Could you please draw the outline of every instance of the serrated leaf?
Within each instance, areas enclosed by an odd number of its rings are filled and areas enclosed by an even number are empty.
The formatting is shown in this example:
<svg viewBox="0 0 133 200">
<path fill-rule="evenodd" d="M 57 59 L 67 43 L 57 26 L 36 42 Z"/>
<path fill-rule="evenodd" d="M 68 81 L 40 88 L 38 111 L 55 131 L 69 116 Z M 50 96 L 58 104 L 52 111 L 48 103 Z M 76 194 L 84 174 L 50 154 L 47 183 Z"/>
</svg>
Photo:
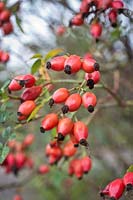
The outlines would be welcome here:
<svg viewBox="0 0 133 200">
<path fill-rule="evenodd" d="M 15 14 L 16 20 L 16 22 L 21 32 L 24 33 L 24 31 L 21 25 L 21 19 L 16 15 Z"/>
<path fill-rule="evenodd" d="M 34 55 L 29 59 L 41 58 L 42 58 L 42 55 L 38 53 Z"/>
<path fill-rule="evenodd" d="M 4 146 L 4 147 L 1 154 L 0 159 L 0 164 L 2 164 L 8 154 L 10 150 L 8 146 Z"/>
<path fill-rule="evenodd" d="M 46 62 L 51 58 L 59 54 L 60 53 L 64 52 L 64 50 L 60 48 L 56 48 L 58 49 L 54 49 L 50 51 L 45 55 L 44 60 Z"/>
<path fill-rule="evenodd" d="M 133 165 L 129 165 L 131 166 L 127 169 L 127 172 L 133 172 Z"/>
<path fill-rule="evenodd" d="M 41 59 L 37 59 L 33 64 L 31 68 L 31 73 L 34 74 L 38 71 L 41 65 Z"/>
<path fill-rule="evenodd" d="M 43 105 L 38 105 L 33 111 L 28 118 L 27 121 L 28 122 L 35 118 L 36 115 L 42 106 Z"/>
</svg>

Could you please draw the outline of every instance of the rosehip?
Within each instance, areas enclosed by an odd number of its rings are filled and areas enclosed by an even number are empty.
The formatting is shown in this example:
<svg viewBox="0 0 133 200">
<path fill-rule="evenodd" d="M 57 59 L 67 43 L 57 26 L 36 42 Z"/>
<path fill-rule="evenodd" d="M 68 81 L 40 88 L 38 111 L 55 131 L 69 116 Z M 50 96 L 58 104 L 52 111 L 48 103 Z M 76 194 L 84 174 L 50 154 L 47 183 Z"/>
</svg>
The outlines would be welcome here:
<svg viewBox="0 0 133 200">
<path fill-rule="evenodd" d="M 23 142 L 22 146 L 23 144 L 23 148 L 25 148 L 29 146 L 34 142 L 35 138 L 34 134 L 29 134 L 24 138 Z"/>
<path fill-rule="evenodd" d="M 74 146 L 74 147 L 78 147 L 78 143 L 79 143 L 75 137 L 73 133 L 74 132 L 70 133 L 70 139 Z"/>
<path fill-rule="evenodd" d="M 64 140 L 64 137 L 72 131 L 73 127 L 73 123 L 71 119 L 69 118 L 62 118 L 61 120 L 60 118 L 57 128 L 58 136 L 58 140 Z"/>
<path fill-rule="evenodd" d="M 96 5 L 98 9 L 107 9 L 110 5 L 112 1 L 113 0 L 96 0 Z"/>
<path fill-rule="evenodd" d="M 19 115 L 17 116 L 22 116 L 20 115 L 28 117 L 32 112 L 35 108 L 36 106 L 35 102 L 30 100 L 24 102 L 19 106 L 17 114 Z"/>
<path fill-rule="evenodd" d="M 76 146 L 75 148 L 72 141 L 68 141 L 65 145 L 63 150 L 63 154 L 66 158 L 69 157 L 73 156 L 76 152 L 77 150 Z"/>
<path fill-rule="evenodd" d="M 43 164 L 39 166 L 38 171 L 40 174 L 45 174 L 49 172 L 49 170 L 50 170 L 48 165 Z"/>
<path fill-rule="evenodd" d="M 64 103 L 62 102 L 66 101 L 67 97 L 68 99 L 69 93 L 68 89 L 64 88 L 60 88 L 54 92 L 51 99 L 50 98 L 49 104 L 51 108 L 53 104 L 55 103 L 59 104 L 57 103 Z"/>
<path fill-rule="evenodd" d="M 10 58 L 9 53 L 5 52 L 2 52 L 0 55 L 0 61 L 4 63 L 6 63 L 9 59 Z"/>
<path fill-rule="evenodd" d="M 16 80 L 15 79 L 12 79 L 12 80 L 9 85 L 8 87 L 8 91 L 11 92 L 12 91 L 16 91 L 21 90 L 23 86 L 19 84 L 19 81 L 16 81 L 19 80 L 21 80 L 23 77 L 23 75 L 21 75 L 14 78 L 18 79 Z"/>
<path fill-rule="evenodd" d="M 87 110 L 90 112 L 93 112 L 94 111 L 94 107 L 95 107 L 97 103 L 97 99 L 95 95 L 94 94 L 90 92 L 87 92 L 83 94 L 82 98 L 82 102 L 84 107 L 88 109 Z"/>
<path fill-rule="evenodd" d="M 61 36 L 65 33 L 66 29 L 63 25 L 59 25 L 61 26 L 58 26 L 56 30 L 56 34 L 59 36 Z"/>
<path fill-rule="evenodd" d="M 46 63 L 46 67 L 47 69 L 51 69 L 57 71 L 62 71 L 64 69 L 64 65 L 66 58 L 65 56 L 59 56 L 52 58 L 51 61 L 50 61 Z"/>
<path fill-rule="evenodd" d="M 82 145 L 87 146 L 87 144 L 86 140 L 88 136 L 88 132 L 89 132 L 87 127 L 82 121 L 78 121 L 74 123 L 74 128 L 73 133 L 75 137 L 79 144 L 80 143 Z"/>
<path fill-rule="evenodd" d="M 2 25 L 2 30 L 4 34 L 5 35 L 6 35 L 10 34 L 13 30 L 13 26 L 11 22 L 7 22 Z"/>
<path fill-rule="evenodd" d="M 82 65 L 80 57 L 76 55 L 72 55 L 68 57 L 65 62 L 64 67 L 64 71 L 66 74 L 70 74 L 78 72 L 81 68 L 81 64 Z"/>
<path fill-rule="evenodd" d="M 25 89 L 21 95 L 21 100 L 24 101 L 31 100 L 35 100 L 38 96 L 39 98 L 39 94 L 40 95 L 42 91 L 42 87 L 40 86 L 32 86 L 32 87 Z"/>
<path fill-rule="evenodd" d="M 111 10 L 110 11 L 108 15 L 110 21 L 113 27 L 115 27 L 117 24 L 117 11 L 113 9 Z"/>
<path fill-rule="evenodd" d="M 123 2 L 119 0 L 114 0 L 116 1 L 112 1 L 111 6 L 111 7 L 116 9 L 120 9 L 124 7 L 124 3 Z"/>
<path fill-rule="evenodd" d="M 95 59 L 91 58 L 85 58 L 84 60 L 83 58 L 82 68 L 85 72 L 90 73 L 95 72 L 93 71 L 98 71 L 99 69 L 99 65 L 96 61 Z"/>
<path fill-rule="evenodd" d="M 19 153 L 16 153 L 15 157 L 16 165 L 17 169 L 19 169 L 23 167 L 25 163 L 27 158 L 26 159 L 26 155 L 22 152 L 17 152 Z"/>
<path fill-rule="evenodd" d="M 88 173 L 88 170 L 89 172 L 92 166 L 92 161 L 91 160 L 87 155 L 85 158 L 84 156 L 81 160 L 81 163 L 83 170 L 84 173 Z"/>
<path fill-rule="evenodd" d="M 23 82 L 24 80 L 24 84 L 26 88 L 30 88 L 31 87 L 35 84 L 36 80 L 34 76 L 30 74 L 26 74 L 25 76 L 24 74 Z"/>
<path fill-rule="evenodd" d="M 87 13 L 89 11 L 90 7 L 89 3 L 85 0 L 83 0 L 80 5 L 80 12 L 83 13 Z"/>
<path fill-rule="evenodd" d="M 3 10 L 0 14 L 0 20 L 4 22 L 9 20 L 9 19 L 11 15 L 10 11 L 8 10 Z"/>
<path fill-rule="evenodd" d="M 109 195 L 109 192 L 110 182 L 104 189 L 100 191 L 100 196 L 102 197 L 106 197 L 104 196 Z"/>
<path fill-rule="evenodd" d="M 21 196 L 16 194 L 13 198 L 13 200 L 23 200 Z"/>
<path fill-rule="evenodd" d="M 117 179 L 115 180 L 110 183 L 109 190 L 109 194 L 110 200 L 115 200 L 119 199 L 122 195 L 124 191 L 125 187 L 122 179 Z"/>
<path fill-rule="evenodd" d="M 47 114 L 44 118 L 41 123 L 40 131 L 43 133 L 48 130 L 50 130 L 55 127 L 56 127 L 56 126 L 58 123 L 58 115 L 54 113 L 49 113 L 51 114 Z"/>
<path fill-rule="evenodd" d="M 15 164 L 15 157 L 13 153 L 9 153 L 7 157 L 6 158 L 5 162 L 10 169 L 12 169 L 12 168 Z"/>
<path fill-rule="evenodd" d="M 84 174 L 83 169 L 81 163 L 81 161 L 77 159 L 75 161 L 74 159 L 73 168 L 75 176 L 80 180 L 81 178 L 82 180 L 83 172 Z"/>
<path fill-rule="evenodd" d="M 91 89 L 93 89 L 95 84 L 99 82 L 100 80 L 100 72 L 99 71 L 95 71 L 91 73 L 87 73 L 85 74 L 85 78 L 87 81 L 87 86 Z"/>
<path fill-rule="evenodd" d="M 0 12 L 4 10 L 5 6 L 5 3 L 4 2 L 0 2 Z"/>
<path fill-rule="evenodd" d="M 80 13 L 76 15 L 71 19 L 70 24 L 70 26 L 74 26 L 73 25 L 77 26 L 81 26 L 84 22 L 83 15 Z"/>
<path fill-rule="evenodd" d="M 102 25 L 100 23 L 96 22 L 97 23 L 92 23 L 90 27 L 90 32 L 93 37 L 97 40 L 98 40 L 102 33 Z"/>
<path fill-rule="evenodd" d="M 124 184 L 126 188 L 127 192 L 128 191 L 133 189 L 133 172 L 127 172 L 124 176 L 123 178 Z"/>
</svg>

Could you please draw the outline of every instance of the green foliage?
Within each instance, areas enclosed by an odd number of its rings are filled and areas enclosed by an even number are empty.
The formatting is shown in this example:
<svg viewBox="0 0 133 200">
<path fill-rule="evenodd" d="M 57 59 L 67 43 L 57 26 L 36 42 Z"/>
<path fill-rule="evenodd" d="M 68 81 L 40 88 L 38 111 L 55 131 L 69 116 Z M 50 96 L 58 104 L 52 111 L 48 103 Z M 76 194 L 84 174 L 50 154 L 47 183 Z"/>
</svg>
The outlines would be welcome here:
<svg viewBox="0 0 133 200">
<path fill-rule="evenodd" d="M 64 50 L 59 48 L 55 49 L 54 49 L 48 52 L 44 57 L 44 61 L 46 62 L 53 57 L 58 55 L 59 54 L 64 52 Z"/>
<path fill-rule="evenodd" d="M 131 166 L 127 169 L 127 172 L 133 172 L 133 165 L 129 165 Z"/>
<path fill-rule="evenodd" d="M 31 73 L 34 74 L 38 71 L 41 65 L 41 59 L 37 59 L 33 64 L 31 68 Z"/>
</svg>

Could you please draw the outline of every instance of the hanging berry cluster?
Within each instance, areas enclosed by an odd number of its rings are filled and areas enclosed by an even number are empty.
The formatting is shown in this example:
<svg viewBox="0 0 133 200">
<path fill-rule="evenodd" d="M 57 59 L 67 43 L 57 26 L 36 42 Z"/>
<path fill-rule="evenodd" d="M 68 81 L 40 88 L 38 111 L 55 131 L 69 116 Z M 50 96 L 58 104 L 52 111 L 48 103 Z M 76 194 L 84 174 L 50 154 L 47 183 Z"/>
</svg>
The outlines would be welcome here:
<svg viewBox="0 0 133 200">
<path fill-rule="evenodd" d="M 6 52 L 2 50 L 0 50 L 0 61 L 1 63 L 5 63 L 8 62 L 9 58 L 10 58 L 9 53 Z"/>
<path fill-rule="evenodd" d="M 16 141 L 17 140 L 12 140 L 8 142 L 8 145 L 10 149 L 10 152 L 6 158 L 2 165 L 3 168 L 4 166 L 5 172 L 6 174 L 12 173 L 17 176 L 20 171 L 21 170 L 25 167 L 32 168 L 34 164 L 32 158 L 28 154 L 28 150 L 30 146 L 31 146 L 35 139 L 33 134 L 28 134 L 23 140 L 22 142 Z"/>
<path fill-rule="evenodd" d="M 102 196 L 104 200 L 106 197 L 110 200 L 116 200 L 120 199 L 124 192 L 125 189 L 128 193 L 131 190 L 133 190 L 133 172 L 127 172 L 122 179 L 118 178 L 109 183 L 104 189 L 100 191 L 101 198 Z"/>
<path fill-rule="evenodd" d="M 91 17 L 90 24 L 90 34 L 97 40 L 99 39 L 102 33 L 102 23 L 100 20 L 100 15 L 104 13 L 104 17 L 108 19 L 113 27 L 116 27 L 117 25 L 118 15 L 122 13 L 122 8 L 124 8 L 124 4 L 122 0 L 82 0 L 81 4 L 80 5 L 80 12 L 73 17 L 70 21 L 70 26 L 79 26 L 83 25 L 88 17 Z"/>
<path fill-rule="evenodd" d="M 6 35 L 10 34 L 13 30 L 13 26 L 10 20 L 11 14 L 11 13 L 6 7 L 5 3 L 0 1 L 0 26 L 4 35 Z"/>
</svg>

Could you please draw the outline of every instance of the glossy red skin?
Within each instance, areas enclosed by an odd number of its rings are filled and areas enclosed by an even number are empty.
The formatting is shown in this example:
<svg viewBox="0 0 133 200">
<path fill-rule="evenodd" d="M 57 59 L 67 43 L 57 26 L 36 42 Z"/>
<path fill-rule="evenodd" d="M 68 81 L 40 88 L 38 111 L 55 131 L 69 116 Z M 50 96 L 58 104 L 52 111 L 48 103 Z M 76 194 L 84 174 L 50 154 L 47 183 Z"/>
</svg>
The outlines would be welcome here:
<svg viewBox="0 0 133 200">
<path fill-rule="evenodd" d="M 92 166 L 92 162 L 90 158 L 87 156 L 85 158 L 84 156 L 81 160 L 81 164 L 84 172 L 85 173 L 91 170 Z"/>
<path fill-rule="evenodd" d="M 81 68 L 82 63 L 80 58 L 81 57 L 76 55 L 72 55 L 68 57 L 65 62 L 64 67 L 64 69 L 66 65 L 69 65 L 71 68 L 71 73 L 75 73 L 79 71 Z"/>
<path fill-rule="evenodd" d="M 75 147 L 74 146 L 72 141 L 68 141 L 65 145 L 63 149 L 63 155 L 67 157 L 71 157 L 72 156 L 77 152 L 77 148 Z"/>
<path fill-rule="evenodd" d="M 112 24 L 115 24 L 117 21 L 117 11 L 113 9 L 111 10 L 110 11 L 108 15 L 109 19 Z"/>
<path fill-rule="evenodd" d="M 57 71 L 62 71 L 64 69 L 64 65 L 66 58 L 67 57 L 62 56 L 59 56 L 55 57 L 50 61 L 51 65 L 51 69 Z"/>
<path fill-rule="evenodd" d="M 58 26 L 56 30 L 56 34 L 59 36 L 61 36 L 66 32 L 66 28 L 62 25 L 61 25 L 59 26 Z"/>
<path fill-rule="evenodd" d="M 45 152 L 46 156 L 50 156 L 51 155 L 57 158 L 60 158 L 62 155 L 62 149 L 58 146 L 51 147 L 50 143 L 49 145 L 48 143 L 45 149 Z"/>
<path fill-rule="evenodd" d="M 4 10 L 5 6 L 4 2 L 0 2 L 0 12 Z"/>
<path fill-rule="evenodd" d="M 16 194 L 13 198 L 13 200 L 23 200 L 21 196 Z"/>
<path fill-rule="evenodd" d="M 40 164 L 38 171 L 40 174 L 44 174 L 48 173 L 50 169 L 48 165 L 42 164 L 41 166 Z"/>
<path fill-rule="evenodd" d="M 10 57 L 8 53 L 6 52 L 0 52 L 0 61 L 4 63 L 6 63 L 9 59 Z"/>
<path fill-rule="evenodd" d="M 6 35 L 7 35 L 13 32 L 13 26 L 11 22 L 7 22 L 2 25 L 2 30 L 5 36 Z"/>
<path fill-rule="evenodd" d="M 79 142 L 83 139 L 85 139 L 85 141 L 88 137 L 88 132 L 89 132 L 87 127 L 82 121 L 78 121 L 74 123 L 74 128 L 73 132 L 75 137 L 78 142 Z"/>
<path fill-rule="evenodd" d="M 74 125 L 71 119 L 69 118 L 63 118 L 59 120 L 57 128 L 57 132 L 62 134 L 64 136 L 68 135 L 72 130 L 73 129 L 73 125 Z"/>
<path fill-rule="evenodd" d="M 101 196 L 105 196 L 110 194 L 109 193 L 110 182 L 104 189 L 100 191 Z"/>
<path fill-rule="evenodd" d="M 81 96 L 77 93 L 70 95 L 67 99 L 65 103 L 65 106 L 66 104 L 69 108 L 69 111 L 72 112 L 78 110 L 81 105 L 82 101 L 82 100 Z"/>
<path fill-rule="evenodd" d="M 47 114 L 44 118 L 41 123 L 41 125 L 44 129 L 44 130 L 48 131 L 46 130 L 50 130 L 55 127 L 58 123 L 58 115 L 54 113 L 49 113 L 51 114 Z"/>
<path fill-rule="evenodd" d="M 5 162 L 8 167 L 11 168 L 15 165 L 15 157 L 13 153 L 9 153 L 7 157 L 6 158 Z"/>
<path fill-rule="evenodd" d="M 93 58 L 92 54 L 88 53 L 86 53 L 83 57 L 83 59 L 91 59 L 89 58 L 93 59 Z"/>
<path fill-rule="evenodd" d="M 90 7 L 87 1 L 85 0 L 83 0 L 80 5 L 80 11 L 81 13 L 85 13 L 89 11 Z"/>
<path fill-rule="evenodd" d="M 25 74 L 23 79 L 25 82 L 25 86 L 26 88 L 30 88 L 31 87 L 35 84 L 36 80 L 34 76 L 30 74 L 26 74 L 26 76 Z"/>
<path fill-rule="evenodd" d="M 94 94 L 90 92 L 87 92 L 83 94 L 82 99 L 83 106 L 86 108 L 88 108 L 89 105 L 90 107 L 90 105 L 94 107 L 95 107 L 97 103 L 97 99 L 95 95 Z"/>
<path fill-rule="evenodd" d="M 17 119 L 20 121 L 26 120 L 28 117 L 29 116 L 22 115 L 20 117 L 19 115 Z"/>
<path fill-rule="evenodd" d="M 10 11 L 8 10 L 3 10 L 0 14 L 0 20 L 4 22 L 9 20 L 9 19 L 11 15 Z"/>
<path fill-rule="evenodd" d="M 101 8 L 103 9 L 107 9 L 111 4 L 112 0 L 96 0 L 96 4 L 98 9 L 102 9 Z"/>
<path fill-rule="evenodd" d="M 73 168 L 75 176 L 79 179 L 82 178 L 84 172 L 83 171 L 82 165 L 80 160 L 76 159 L 75 159 L 73 163 Z"/>
<path fill-rule="evenodd" d="M 133 172 L 128 172 L 124 175 L 123 180 L 125 187 L 127 184 L 131 184 L 133 187 Z"/>
<path fill-rule="evenodd" d="M 48 158 L 48 161 L 50 165 L 52 165 L 56 163 L 58 161 L 59 161 L 60 158 L 58 158 L 52 155 L 51 154 Z"/>
<path fill-rule="evenodd" d="M 70 133 L 70 139 L 73 144 L 74 145 L 78 145 L 79 142 L 78 141 L 75 137 L 73 133 L 74 132 Z"/>
<path fill-rule="evenodd" d="M 34 100 L 39 97 L 42 91 L 42 87 L 40 86 L 33 86 L 29 88 L 26 88 L 21 95 L 21 99 L 24 101 L 30 100 Z"/>
<path fill-rule="evenodd" d="M 70 94 L 68 90 L 69 89 L 64 88 L 60 88 L 54 92 L 52 98 L 54 101 L 54 103 L 58 103 L 56 104 L 61 103 L 62 103 L 66 101 L 66 100 Z"/>
<path fill-rule="evenodd" d="M 35 108 L 36 106 L 35 102 L 30 100 L 24 102 L 19 106 L 18 111 L 19 112 L 23 115 L 25 116 L 29 116 Z"/>
<path fill-rule="evenodd" d="M 92 79 L 94 82 L 94 84 L 98 83 L 100 80 L 100 72 L 99 71 L 95 71 L 91 73 L 85 73 L 85 79 L 87 80 Z"/>
<path fill-rule="evenodd" d="M 24 144 L 22 144 L 24 148 L 25 148 L 29 146 L 34 142 L 35 138 L 34 134 L 29 134 L 24 138 L 23 143 Z"/>
<path fill-rule="evenodd" d="M 11 91 L 18 91 L 22 89 L 22 87 L 14 78 L 10 83 L 8 87 L 8 90 Z"/>
<path fill-rule="evenodd" d="M 72 24 L 70 25 L 81 26 L 84 22 L 82 15 L 83 14 L 78 14 L 76 15 L 72 18 L 70 23 Z"/>
<path fill-rule="evenodd" d="M 25 154 L 21 152 L 17 152 L 19 153 L 16 153 L 15 158 L 16 163 L 16 167 L 19 169 L 23 167 L 26 161 L 26 159 L 27 159 Z"/>
<path fill-rule="evenodd" d="M 97 23 L 92 23 L 90 27 L 90 32 L 92 36 L 96 39 L 99 39 L 100 35 L 101 37 L 102 31 L 102 25 L 100 23 L 96 22 Z"/>
<path fill-rule="evenodd" d="M 120 9 L 124 7 L 124 3 L 123 2 L 119 0 L 116 0 L 111 3 L 111 7 L 116 9 Z"/>
<path fill-rule="evenodd" d="M 123 181 L 124 180 L 117 178 L 119 179 L 116 179 L 110 183 L 109 190 L 109 197 L 113 197 L 117 200 L 118 199 L 122 196 L 123 193 L 125 188 Z"/>
<path fill-rule="evenodd" d="M 96 60 L 92 58 L 85 58 L 84 60 L 83 58 L 82 67 L 82 68 L 85 72 L 90 73 L 94 72 L 95 71 L 95 67 L 94 66 L 96 62 Z"/>
</svg>

